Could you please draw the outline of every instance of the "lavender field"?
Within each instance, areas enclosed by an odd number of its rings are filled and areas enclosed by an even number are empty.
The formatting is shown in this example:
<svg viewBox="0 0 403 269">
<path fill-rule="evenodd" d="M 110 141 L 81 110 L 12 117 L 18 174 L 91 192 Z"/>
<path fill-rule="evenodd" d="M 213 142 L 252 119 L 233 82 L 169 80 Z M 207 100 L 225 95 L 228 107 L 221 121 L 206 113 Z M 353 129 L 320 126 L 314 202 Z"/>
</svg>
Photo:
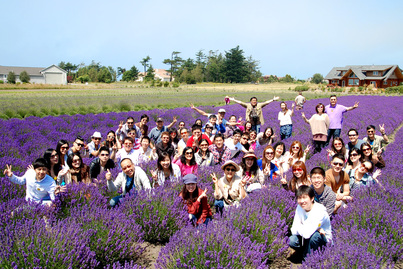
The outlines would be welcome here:
<svg viewBox="0 0 403 269">
<path fill-rule="evenodd" d="M 119 208 L 109 209 L 106 202 L 115 194 L 107 192 L 105 173 L 99 176 L 100 186 L 75 185 L 69 186 L 67 192 L 57 197 L 55 208 L 25 207 L 25 187 L 10 183 L 1 172 L 0 185 L 0 242 L 0 268 L 144 268 L 150 265 L 144 261 L 144 242 L 163 245 L 155 264 L 155 268 L 269 268 L 279 260 L 284 259 L 290 227 L 296 206 L 293 194 L 284 190 L 279 182 L 256 194 L 249 195 L 238 208 L 230 208 L 220 218 L 217 214 L 207 229 L 196 229 L 187 224 L 187 213 L 178 195 L 182 186 L 170 183 L 149 191 L 140 191 L 136 197 L 129 197 Z M 339 97 L 338 103 L 347 106 L 353 106 L 355 101 L 359 101 L 359 108 L 345 114 L 342 133 L 343 140 L 348 141 L 347 132 L 349 128 L 357 128 L 361 139 L 366 135 L 366 126 L 370 124 L 384 124 L 388 136 L 395 134 L 393 143 L 388 145 L 384 154 L 386 165 L 379 179 L 384 188 L 376 186 L 353 192 L 354 200 L 332 220 L 334 244 L 308 256 L 301 268 L 390 268 L 403 261 L 403 171 L 403 129 L 397 130 L 403 123 L 402 97 L 368 96 Z M 207 118 L 201 116 L 189 108 L 144 111 L 66 116 L 29 117 L 25 119 L 0 120 L 0 167 L 2 172 L 7 164 L 12 164 L 15 175 L 22 175 L 29 164 L 42 155 L 47 148 L 55 148 L 58 140 L 65 139 L 71 144 L 78 134 L 89 141 L 94 131 L 99 131 L 105 137 L 108 130 L 116 130 L 120 121 L 132 115 L 137 121 L 144 112 L 150 116 L 149 126 L 154 128 L 157 117 L 164 117 L 166 125 L 175 116 L 190 127 L 198 117 L 206 122 Z M 308 124 L 303 121 L 300 111 L 296 111 L 293 120 L 293 136 L 285 142 L 287 149 L 294 140 L 300 140 L 304 147 L 311 144 L 311 132 Z M 210 175 L 213 171 L 221 176 L 222 172 L 219 167 L 199 168 L 199 186 L 208 190 L 209 203 L 213 205 L 213 185 Z M 263 110 L 266 123 L 262 128 L 271 126 L 279 137 L 279 124 L 277 117 L 281 105 L 277 102 L 268 105 Z M 315 166 L 330 168 L 325 152 L 313 155 L 311 150 L 306 163 L 308 171 Z M 308 101 L 303 110 L 308 118 L 315 113 L 315 106 L 320 102 L 328 105 L 328 98 Z M 232 114 L 245 117 L 245 109 L 238 105 L 225 105 L 227 119 Z M 155 161 L 142 166 L 151 180 L 150 170 L 156 168 Z M 207 112 L 217 112 L 219 107 L 199 107 Z M 256 154 L 261 157 L 263 149 L 259 148 Z M 111 172 L 115 178 L 119 170 L 115 169 Z M 84 159 L 85 163 L 89 164 L 89 159 Z"/>
</svg>

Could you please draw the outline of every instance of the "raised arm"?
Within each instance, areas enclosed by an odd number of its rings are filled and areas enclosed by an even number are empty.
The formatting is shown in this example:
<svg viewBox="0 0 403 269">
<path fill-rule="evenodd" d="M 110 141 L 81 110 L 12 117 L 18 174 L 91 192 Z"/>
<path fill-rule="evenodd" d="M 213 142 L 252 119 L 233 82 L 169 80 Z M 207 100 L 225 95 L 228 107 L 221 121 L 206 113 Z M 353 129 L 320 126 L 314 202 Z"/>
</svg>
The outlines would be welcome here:
<svg viewBox="0 0 403 269">
<path fill-rule="evenodd" d="M 175 116 L 174 115 L 173 120 L 167 127 L 168 129 L 172 127 L 177 121 L 177 117 Z"/>
<path fill-rule="evenodd" d="M 242 106 L 246 108 L 247 107 L 247 103 L 237 100 L 233 97 L 229 97 L 230 100 L 236 103 L 241 105 Z"/>
<path fill-rule="evenodd" d="M 301 115 L 305 122 L 309 124 L 309 121 L 306 117 L 304 112 L 301 112 Z"/>
<path fill-rule="evenodd" d="M 208 116 L 208 114 L 204 111 L 200 109 L 199 109 L 196 107 L 191 103 L 190 104 L 191 109 L 195 110 L 197 112 L 203 116 Z"/>
<path fill-rule="evenodd" d="M 261 102 L 261 107 L 263 107 L 274 101 L 278 100 L 280 98 L 277 96 L 278 97 L 274 96 L 274 98 L 266 101 L 262 103 Z"/>
<path fill-rule="evenodd" d="M 296 104 L 292 103 L 292 107 L 290 116 L 292 117 L 294 115 L 294 111 L 295 105 Z"/>
<path fill-rule="evenodd" d="M 355 104 L 353 106 L 349 107 L 347 107 L 347 111 L 348 111 L 358 108 L 359 102 L 355 102 Z"/>
<path fill-rule="evenodd" d="M 380 129 L 380 131 L 384 140 L 384 144 L 388 144 L 389 142 L 388 135 L 387 137 L 385 129 L 384 127 L 384 123 L 383 125 L 379 125 Z M 381 146 L 382 148 L 382 144 L 381 142 Z"/>
</svg>

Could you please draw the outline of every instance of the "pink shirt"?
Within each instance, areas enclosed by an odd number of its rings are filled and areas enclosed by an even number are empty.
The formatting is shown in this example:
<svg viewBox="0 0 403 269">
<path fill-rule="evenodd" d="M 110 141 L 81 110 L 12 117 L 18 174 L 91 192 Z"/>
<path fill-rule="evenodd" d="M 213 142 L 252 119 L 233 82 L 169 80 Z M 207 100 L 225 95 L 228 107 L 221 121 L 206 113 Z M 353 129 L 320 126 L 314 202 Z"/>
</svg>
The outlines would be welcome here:
<svg viewBox="0 0 403 269">
<path fill-rule="evenodd" d="M 197 175 L 197 172 L 198 168 L 197 164 L 189 166 L 190 165 L 182 164 L 182 163 L 180 159 L 175 160 L 172 162 L 174 163 L 179 166 L 179 167 L 181 171 L 182 177 L 188 174 L 193 174 Z"/>
<path fill-rule="evenodd" d="M 331 107 L 331 105 L 330 104 L 325 107 L 325 111 L 329 118 L 330 123 L 329 128 L 330 129 L 340 129 L 342 128 L 343 116 L 344 113 L 347 112 L 347 107 L 338 104 L 337 103 L 335 107 Z"/>
</svg>

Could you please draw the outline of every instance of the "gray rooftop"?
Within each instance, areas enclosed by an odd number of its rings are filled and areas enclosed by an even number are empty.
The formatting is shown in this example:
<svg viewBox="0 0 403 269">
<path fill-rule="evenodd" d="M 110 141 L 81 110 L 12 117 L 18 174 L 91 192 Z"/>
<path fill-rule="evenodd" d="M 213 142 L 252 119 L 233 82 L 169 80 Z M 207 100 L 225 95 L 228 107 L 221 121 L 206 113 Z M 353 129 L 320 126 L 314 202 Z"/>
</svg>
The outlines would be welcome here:
<svg viewBox="0 0 403 269">
<path fill-rule="evenodd" d="M 399 67 L 396 65 L 348 65 L 344 67 L 335 67 L 326 75 L 325 79 L 329 80 L 336 79 L 340 79 L 343 77 L 340 75 L 341 71 L 346 71 L 351 70 L 360 80 L 369 79 L 386 79 Z M 378 71 L 382 72 L 387 71 L 380 77 L 368 77 L 362 72 L 366 72 L 367 71 Z"/>
<path fill-rule="evenodd" d="M 43 75 L 39 72 L 41 71 L 45 68 L 41 67 L 24 67 L 6 66 L 0 66 L 0 74 L 4 74 L 8 75 L 8 73 L 12 71 L 13 72 L 17 75 L 19 75 L 22 71 L 26 71 L 30 76 L 34 75 L 39 76 Z"/>
</svg>

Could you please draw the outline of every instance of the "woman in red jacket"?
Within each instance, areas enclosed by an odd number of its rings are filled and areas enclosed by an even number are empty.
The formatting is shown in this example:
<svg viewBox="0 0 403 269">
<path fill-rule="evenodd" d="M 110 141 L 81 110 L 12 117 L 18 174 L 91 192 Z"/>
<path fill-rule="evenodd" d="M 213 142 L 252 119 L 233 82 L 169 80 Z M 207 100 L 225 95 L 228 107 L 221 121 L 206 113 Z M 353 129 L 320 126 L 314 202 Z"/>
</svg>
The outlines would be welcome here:
<svg viewBox="0 0 403 269">
<path fill-rule="evenodd" d="M 203 222 L 206 226 L 210 220 L 211 222 L 212 212 L 208 203 L 207 198 L 207 188 L 203 191 L 197 187 L 197 177 L 192 174 L 188 174 L 183 177 L 184 184 L 185 184 L 183 188 L 181 193 L 179 194 L 183 199 L 188 208 L 189 218 L 193 225 L 199 225 Z"/>
</svg>

